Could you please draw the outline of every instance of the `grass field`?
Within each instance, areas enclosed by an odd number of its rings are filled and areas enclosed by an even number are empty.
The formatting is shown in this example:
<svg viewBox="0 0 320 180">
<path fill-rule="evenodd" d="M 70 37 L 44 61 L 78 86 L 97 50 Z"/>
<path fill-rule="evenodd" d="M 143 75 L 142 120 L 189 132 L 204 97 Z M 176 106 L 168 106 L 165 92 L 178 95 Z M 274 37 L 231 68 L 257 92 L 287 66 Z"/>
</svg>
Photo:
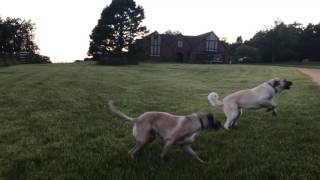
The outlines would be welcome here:
<svg viewBox="0 0 320 180">
<path fill-rule="evenodd" d="M 320 179 L 320 88 L 312 84 L 311 80 L 294 68 L 286 67 L 238 65 L 192 65 L 170 64 L 143 64 L 139 66 L 108 67 L 84 64 L 56 64 L 52 65 L 20 65 L 0 69 L 0 179 L 14 180 L 19 179 L 149 179 L 168 179 Z M 190 158 L 176 147 L 169 151 L 167 163 L 161 162 L 159 157 L 162 147 L 159 140 L 149 145 L 138 154 L 135 160 L 130 159 L 127 152 L 134 144 L 130 126 L 118 118 L 110 115 L 103 107 L 108 100 L 112 99 L 119 108 L 130 115 L 136 116 L 146 111 L 165 111 L 177 114 L 189 114 L 196 111 L 213 111 L 216 117 L 224 123 L 224 116 L 220 109 L 210 106 L 207 100 L 207 94 L 212 91 L 218 92 L 221 97 L 240 89 L 253 87 L 262 82 L 277 76 L 286 77 L 294 82 L 293 88 L 277 97 L 279 116 L 275 117 L 264 111 L 246 111 L 242 114 L 240 125 L 229 133 L 222 131 L 211 131 L 203 133 L 191 147 L 209 164 L 203 165 Z"/>
<path fill-rule="evenodd" d="M 272 65 L 276 66 L 289 67 L 305 68 L 320 69 L 320 62 L 318 61 L 316 62 L 303 63 L 293 62 L 282 63 L 276 64 L 269 64 Z"/>
</svg>

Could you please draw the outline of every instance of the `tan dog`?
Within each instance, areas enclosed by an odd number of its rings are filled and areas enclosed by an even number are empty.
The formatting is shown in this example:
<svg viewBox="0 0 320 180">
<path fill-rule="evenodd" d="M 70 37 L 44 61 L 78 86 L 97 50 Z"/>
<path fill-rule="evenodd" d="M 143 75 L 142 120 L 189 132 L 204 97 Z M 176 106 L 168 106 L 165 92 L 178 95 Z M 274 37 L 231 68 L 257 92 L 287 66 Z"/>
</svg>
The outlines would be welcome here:
<svg viewBox="0 0 320 180">
<path fill-rule="evenodd" d="M 229 95 L 224 98 L 222 102 L 220 101 L 217 93 L 213 92 L 208 95 L 208 99 L 210 103 L 214 106 L 218 106 L 223 108 L 224 114 L 226 115 L 227 119 L 224 125 L 225 129 L 229 130 L 229 128 L 237 124 L 239 120 L 242 109 L 252 109 L 267 108 L 268 111 L 272 111 L 274 115 L 277 115 L 275 102 L 273 101 L 273 97 L 277 94 L 286 89 L 290 89 L 292 82 L 285 79 L 278 78 L 274 78 L 257 86 L 257 87 L 250 89 L 238 91 Z"/>
<path fill-rule="evenodd" d="M 181 149 L 202 163 L 204 162 L 192 149 L 190 145 L 195 139 L 195 138 L 202 130 L 212 128 L 218 130 L 221 126 L 220 122 L 214 119 L 213 115 L 210 113 L 195 113 L 191 115 L 187 116 L 178 116 L 174 115 L 164 112 L 148 112 L 144 113 L 137 118 L 133 118 L 126 115 L 120 111 L 113 105 L 112 100 L 109 103 L 109 110 L 114 114 L 130 122 L 133 126 L 133 135 L 136 139 L 136 143 L 135 147 L 130 150 L 129 153 L 132 158 L 134 158 L 135 154 L 147 144 L 154 140 L 156 135 L 160 136 L 164 142 L 163 150 L 161 154 L 161 158 L 163 159 L 167 153 L 170 147 L 174 144 L 180 145 Z"/>
</svg>

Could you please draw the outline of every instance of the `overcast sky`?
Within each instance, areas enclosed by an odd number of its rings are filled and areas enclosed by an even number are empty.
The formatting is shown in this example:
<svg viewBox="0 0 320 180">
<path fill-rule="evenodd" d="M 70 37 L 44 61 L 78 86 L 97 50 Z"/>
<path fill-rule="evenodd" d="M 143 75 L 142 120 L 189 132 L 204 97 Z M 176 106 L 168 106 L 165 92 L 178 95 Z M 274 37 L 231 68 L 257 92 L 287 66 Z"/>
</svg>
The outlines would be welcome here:
<svg viewBox="0 0 320 180">
<path fill-rule="evenodd" d="M 146 16 L 144 23 L 150 31 L 156 31 L 163 32 L 169 29 L 179 31 L 186 35 L 198 35 L 209 31 L 213 31 L 221 38 L 225 38 L 230 42 L 234 42 L 237 36 L 241 35 L 245 39 L 249 39 L 258 31 L 268 26 L 272 26 L 275 20 L 281 20 L 287 23 L 299 22 L 303 24 L 312 23 L 316 24 L 320 22 L 320 14 L 319 10 L 320 4 L 320 0 L 218 0 L 136 0 L 136 2 L 144 7 Z M 83 59 L 86 55 L 89 45 L 89 35 L 96 24 L 102 10 L 106 5 L 110 4 L 111 0 L 0 0 L 0 16 L 3 18 L 8 17 L 18 17 L 26 19 L 31 19 L 36 25 L 36 41 L 40 48 L 42 54 L 50 56 L 53 62 L 72 62 L 77 59 Z"/>
</svg>

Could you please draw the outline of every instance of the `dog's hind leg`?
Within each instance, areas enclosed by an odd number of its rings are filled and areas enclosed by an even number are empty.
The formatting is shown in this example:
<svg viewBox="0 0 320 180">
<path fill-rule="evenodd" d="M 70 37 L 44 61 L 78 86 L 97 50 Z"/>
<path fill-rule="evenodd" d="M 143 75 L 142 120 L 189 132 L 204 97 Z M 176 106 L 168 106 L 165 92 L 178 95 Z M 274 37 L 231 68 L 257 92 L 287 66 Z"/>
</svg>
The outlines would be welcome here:
<svg viewBox="0 0 320 180">
<path fill-rule="evenodd" d="M 181 145 L 181 149 L 188 154 L 202 163 L 207 163 L 201 159 L 197 154 L 190 146 L 191 145 Z"/>
<path fill-rule="evenodd" d="M 143 141 L 137 141 L 136 144 L 128 153 L 131 157 L 133 160 L 134 158 L 136 153 L 140 150 L 147 144 L 153 141 L 156 138 L 153 136 L 149 136 L 148 138 Z"/>
<path fill-rule="evenodd" d="M 136 144 L 128 153 L 131 157 L 133 160 L 135 158 L 135 154 L 140 150 L 141 150 L 146 143 L 140 142 L 136 142 Z"/>
<path fill-rule="evenodd" d="M 236 120 L 237 122 L 237 117 L 238 117 L 240 113 L 238 108 L 236 104 L 225 104 L 223 109 L 225 114 L 227 118 L 226 123 L 225 121 L 224 128 L 227 130 L 229 130 L 230 126 L 231 128 L 232 126 L 235 122 Z"/>
<path fill-rule="evenodd" d="M 133 133 L 136 140 L 136 145 L 128 152 L 131 157 L 134 158 L 136 153 L 140 150 L 147 144 L 151 142 L 155 139 L 155 133 L 152 131 L 139 131 L 139 128 L 136 126 L 134 126 L 134 128 Z"/>
<path fill-rule="evenodd" d="M 231 127 L 237 126 L 239 124 L 241 113 L 242 115 L 242 109 L 239 108 L 238 111 L 238 115 L 237 116 L 233 121 Z"/>
</svg>

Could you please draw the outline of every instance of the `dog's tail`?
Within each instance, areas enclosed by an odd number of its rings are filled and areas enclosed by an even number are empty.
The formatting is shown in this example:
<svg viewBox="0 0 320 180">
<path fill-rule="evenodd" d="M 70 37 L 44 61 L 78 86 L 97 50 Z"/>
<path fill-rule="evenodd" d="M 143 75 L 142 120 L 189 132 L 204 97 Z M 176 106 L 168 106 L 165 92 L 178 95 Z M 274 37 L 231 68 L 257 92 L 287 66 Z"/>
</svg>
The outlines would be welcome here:
<svg viewBox="0 0 320 180">
<path fill-rule="evenodd" d="M 214 106 L 223 107 L 223 102 L 219 100 L 219 97 L 217 93 L 213 92 L 212 92 L 208 95 L 208 99 L 211 105 L 212 104 Z"/>
<path fill-rule="evenodd" d="M 130 117 L 125 114 L 119 110 L 113 105 L 113 101 L 109 101 L 108 104 L 108 108 L 111 113 L 115 115 L 119 116 L 119 117 L 131 122 L 136 118 L 134 118 Z"/>
</svg>

